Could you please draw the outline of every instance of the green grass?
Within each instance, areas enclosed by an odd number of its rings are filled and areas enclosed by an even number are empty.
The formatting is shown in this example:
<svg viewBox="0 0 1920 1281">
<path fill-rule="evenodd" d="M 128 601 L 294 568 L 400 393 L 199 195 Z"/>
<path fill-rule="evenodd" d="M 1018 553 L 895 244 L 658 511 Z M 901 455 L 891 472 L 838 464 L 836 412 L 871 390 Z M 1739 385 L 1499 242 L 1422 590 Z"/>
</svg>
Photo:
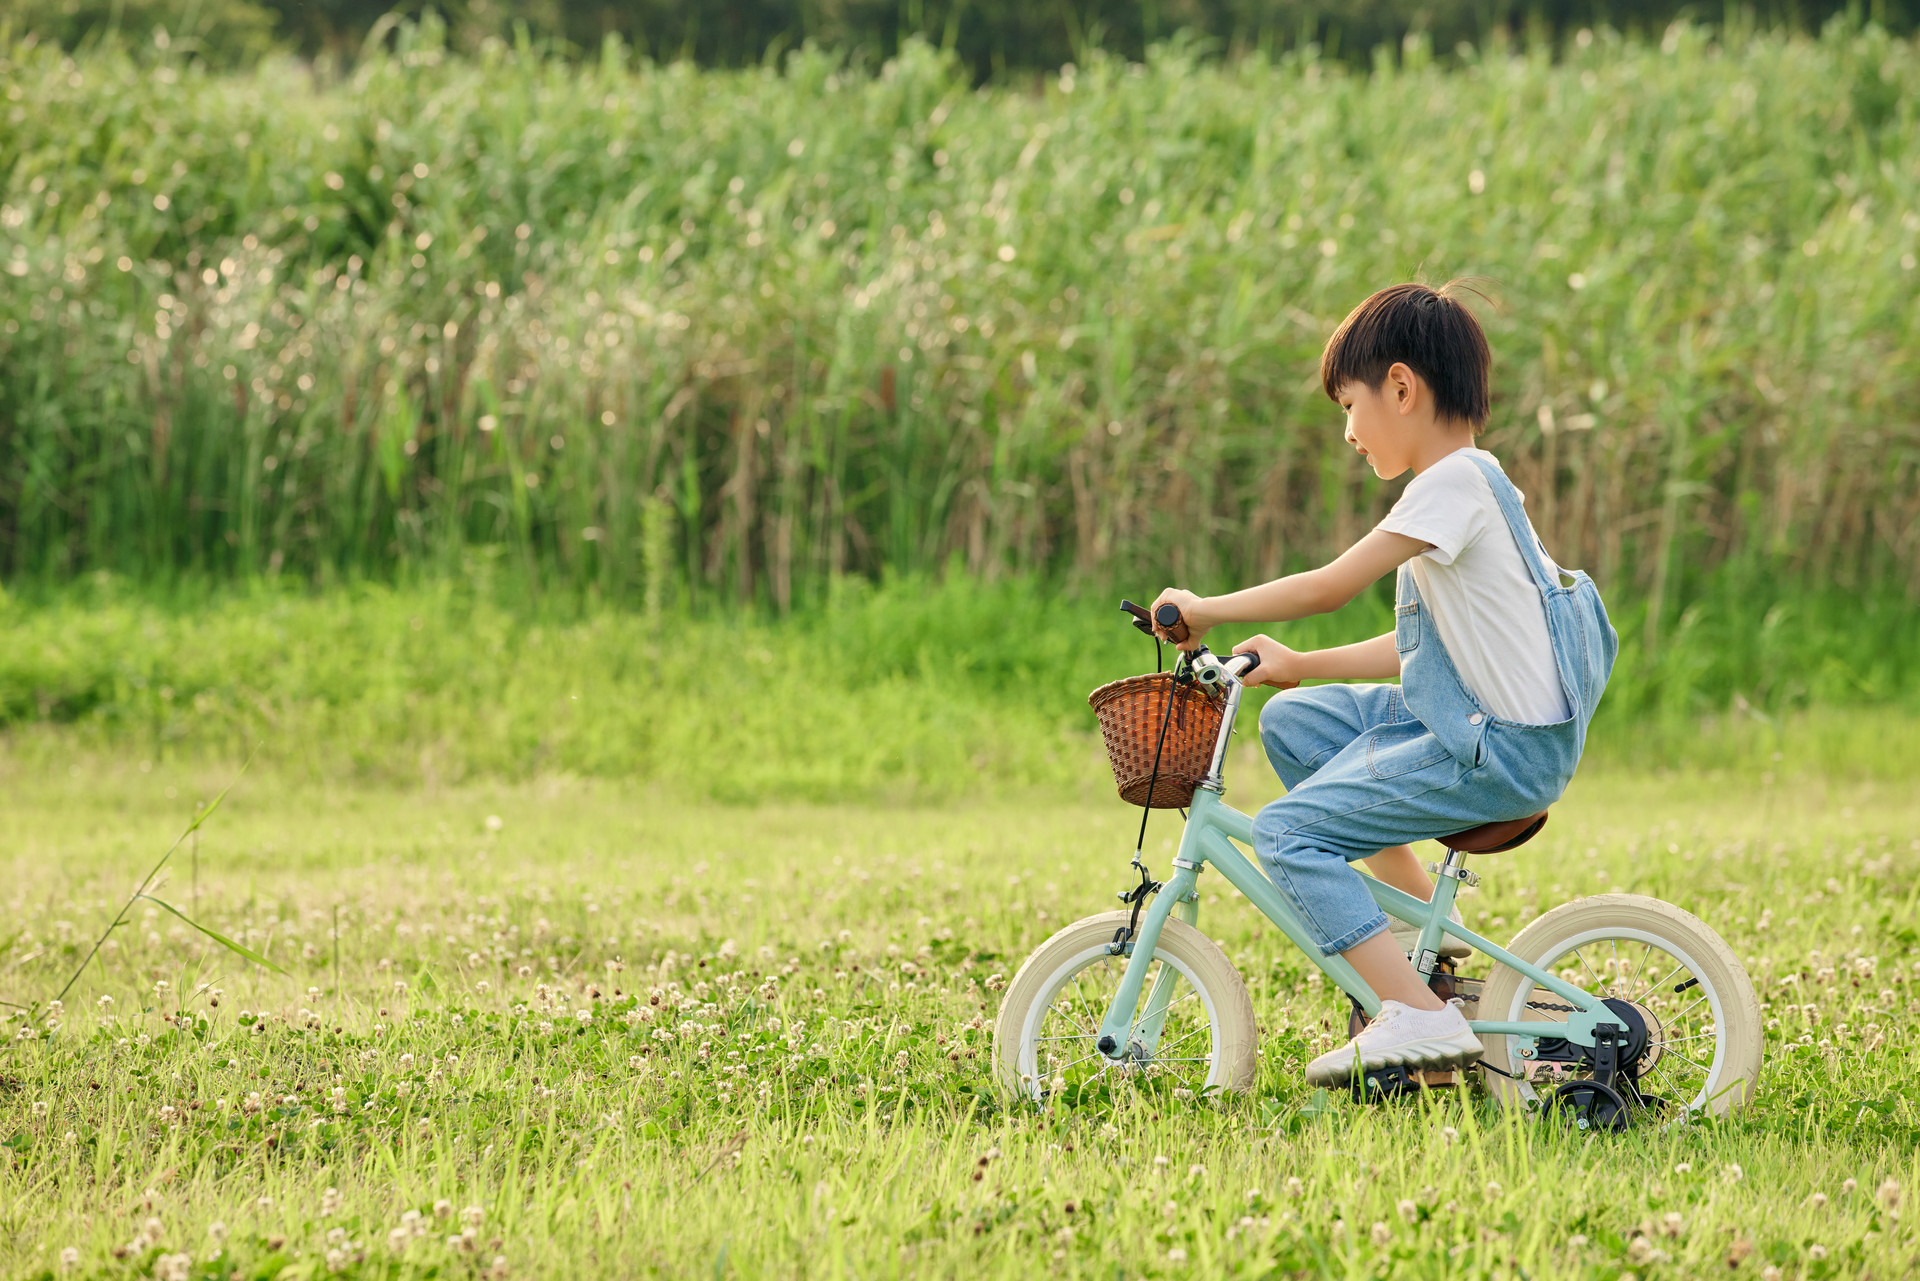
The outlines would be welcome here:
<svg viewBox="0 0 1920 1281">
<path fill-rule="evenodd" d="M 1134 815 L 1111 800 L 1029 794 L 949 806 L 704 809 L 664 804 L 648 788 L 563 779 L 403 790 L 250 774 L 171 870 L 159 895 L 290 969 L 285 979 L 254 969 L 158 911 L 139 911 L 68 997 L 58 1032 L 22 1040 L 14 1019 L 0 1064 L 0 1274 L 39 1277 L 76 1250 L 74 1275 L 120 1277 L 185 1252 L 197 1277 L 474 1275 L 495 1265 L 508 1276 L 1537 1276 L 1702 1276 L 1751 1247 L 1735 1276 L 1889 1277 L 1917 1266 L 1910 1205 L 1874 1201 L 1885 1180 L 1917 1186 L 1920 1095 L 1913 1082 L 1920 807 L 1909 784 L 1739 786 L 1696 776 L 1626 778 L 1597 771 L 1578 782 L 1539 844 L 1485 860 L 1468 919 L 1499 938 L 1559 899 L 1602 890 L 1653 893 L 1698 912 L 1746 956 L 1769 1018 L 1767 1071 L 1755 1106 L 1727 1122 L 1571 1142 L 1471 1097 L 1374 1108 L 1311 1095 L 1299 1081 L 1303 1059 L 1329 1043 L 1345 1012 L 1227 886 L 1210 880 L 1200 918 L 1249 978 L 1264 1036 L 1257 1092 L 1223 1111 L 1151 1097 L 1077 1110 L 1003 1113 L 983 1103 L 992 982 L 1062 922 L 1103 909 L 1124 875 Z M 7 895 L 0 902 L 0 998 L 36 1006 L 33 1026 L 127 890 L 225 774 L 88 755 L 0 758 Z M 1272 782 L 1240 761 L 1235 799 L 1256 804 Z M 450 1246 L 467 1206 L 479 1207 L 474 1240 Z M 1162 865 L 1171 821 L 1159 818 L 1148 851 Z M 155 1240 L 115 1260 L 152 1218 Z"/>
<path fill-rule="evenodd" d="M 837 576 L 967 569 L 1104 583 L 1164 570 L 1202 590 L 1234 585 L 1344 548 L 1393 498 L 1349 454 L 1314 376 L 1320 344 L 1368 291 L 1418 272 L 1495 278 L 1496 413 L 1487 439 L 1528 494 L 1548 547 L 1639 611 L 1635 637 L 1658 653 L 1695 601 L 1762 617 L 1807 589 L 1898 600 L 1915 588 L 1914 274 L 1920 259 L 1920 62 L 1913 43 L 1841 21 L 1820 38 L 1674 27 L 1660 45 L 1605 34 L 1559 51 L 1491 47 L 1444 68 L 1419 46 L 1368 76 L 1302 56 L 1208 64 L 1176 44 L 1135 65 L 1104 56 L 1041 84 L 972 90 L 964 73 L 920 44 L 872 74 L 809 50 L 776 69 L 710 73 L 607 56 L 586 67 L 492 44 L 470 58 L 445 52 L 430 24 L 338 81 L 286 62 L 219 76 L 172 52 L 65 54 L 17 43 L 0 53 L 0 260 L 0 572 L 56 580 L 84 568 L 319 580 L 452 572 L 477 548 L 533 577 L 625 600 L 753 602 L 776 611 L 825 602 Z"/>
<path fill-rule="evenodd" d="M 957 575 L 942 583 L 902 578 L 877 589 L 845 579 L 828 604 L 777 623 L 743 613 L 642 613 L 564 595 L 539 598 L 474 581 L 352 588 L 310 595 L 283 590 L 183 589 L 172 595 L 105 577 L 52 592 L 0 597 L 0 724 L 18 754 L 57 757 L 76 749 L 160 763 L 261 761 L 287 775 L 437 786 L 481 778 L 528 779 L 558 773 L 653 784 L 676 796 L 751 802 L 954 799 L 1044 783 L 1098 793 L 1104 766 L 1086 694 L 1108 680 L 1153 668 L 1152 645 L 1124 624 L 1115 593 L 1064 593 L 1027 580 L 985 584 Z M 1912 610 L 1808 601 L 1763 619 L 1696 606 L 1656 660 L 1629 636 L 1592 733 L 1591 760 L 1602 767 L 1642 771 L 1683 766 L 1761 776 L 1910 777 L 1919 765 Z M 1375 592 L 1333 616 L 1269 629 L 1299 649 L 1354 641 L 1389 629 L 1387 606 Z M 1147 601 L 1157 588 L 1147 579 L 1132 594 Z"/>
</svg>

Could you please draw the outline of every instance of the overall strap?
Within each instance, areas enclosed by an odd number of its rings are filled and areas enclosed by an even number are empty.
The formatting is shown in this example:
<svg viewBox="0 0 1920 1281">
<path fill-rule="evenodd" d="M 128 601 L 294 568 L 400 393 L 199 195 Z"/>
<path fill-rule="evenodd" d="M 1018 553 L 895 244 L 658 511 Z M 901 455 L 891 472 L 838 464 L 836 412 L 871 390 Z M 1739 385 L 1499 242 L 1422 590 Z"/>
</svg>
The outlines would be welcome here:
<svg viewBox="0 0 1920 1281">
<path fill-rule="evenodd" d="M 1520 552 L 1542 591 L 1555 589 L 1560 586 L 1560 570 L 1547 557 L 1526 515 L 1517 489 L 1498 466 L 1477 454 L 1471 454 L 1471 461 L 1477 465 L 1486 478 L 1506 520 Z"/>
</svg>

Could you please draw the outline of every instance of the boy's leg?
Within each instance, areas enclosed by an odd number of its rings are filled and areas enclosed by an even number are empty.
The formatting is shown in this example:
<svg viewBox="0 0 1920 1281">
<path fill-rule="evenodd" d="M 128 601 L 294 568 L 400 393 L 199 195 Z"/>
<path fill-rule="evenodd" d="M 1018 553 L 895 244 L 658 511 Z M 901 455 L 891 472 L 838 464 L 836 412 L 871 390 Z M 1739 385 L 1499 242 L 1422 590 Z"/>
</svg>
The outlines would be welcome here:
<svg viewBox="0 0 1920 1281">
<path fill-rule="evenodd" d="M 1263 809 L 1254 821 L 1254 843 L 1271 879 L 1291 903 L 1326 954 L 1342 953 L 1385 1001 L 1380 1015 L 1356 1041 L 1313 1062 L 1308 1079 L 1324 1084 L 1350 1078 L 1364 1068 L 1394 1063 L 1428 1067 L 1451 1066 L 1478 1056 L 1481 1047 L 1456 1008 L 1440 1006 L 1386 930 L 1388 923 L 1358 872 L 1347 865 L 1408 843 L 1479 822 L 1484 799 L 1476 807 L 1470 769 L 1451 756 L 1418 721 L 1391 719 L 1360 734 L 1284 796 Z"/>
<path fill-rule="evenodd" d="M 1433 882 L 1408 844 L 1401 844 L 1383 850 L 1363 860 L 1369 871 L 1381 881 L 1414 897 L 1430 901 L 1433 893 Z"/>
<path fill-rule="evenodd" d="M 1400 703 L 1398 687 L 1389 685 L 1336 684 L 1281 691 L 1263 707 L 1260 717 L 1261 742 L 1270 762 L 1290 792 L 1368 731 L 1401 720 L 1413 719 Z"/>
<path fill-rule="evenodd" d="M 1261 743 L 1277 773 L 1290 790 L 1302 784 L 1343 749 L 1369 731 L 1415 720 L 1401 702 L 1397 686 L 1346 684 L 1285 691 L 1271 699 L 1261 712 Z M 1409 846 L 1400 843 L 1365 859 L 1369 871 L 1386 883 L 1424 901 L 1431 901 L 1433 884 Z M 1450 954 L 1465 954 L 1466 949 L 1450 944 L 1444 949 Z M 1403 922 L 1397 927 L 1404 935 L 1411 927 Z M 1412 945 L 1402 938 L 1402 951 Z"/>
</svg>

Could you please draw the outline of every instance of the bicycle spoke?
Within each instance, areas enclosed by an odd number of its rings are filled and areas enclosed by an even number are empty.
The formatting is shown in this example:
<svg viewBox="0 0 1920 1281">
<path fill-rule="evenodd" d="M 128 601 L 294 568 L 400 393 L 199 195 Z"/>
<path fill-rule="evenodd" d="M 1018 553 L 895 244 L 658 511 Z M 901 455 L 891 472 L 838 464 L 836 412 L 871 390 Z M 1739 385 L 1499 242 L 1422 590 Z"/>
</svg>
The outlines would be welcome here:
<svg viewBox="0 0 1920 1281">
<path fill-rule="evenodd" d="M 1636 966 L 1632 981 L 1637 984 L 1640 973 L 1644 970 L 1645 966 L 1653 951 L 1652 945 L 1642 943 L 1643 951 L 1640 963 Z"/>
<path fill-rule="evenodd" d="M 1687 1085 L 1679 1081 L 1675 1076 L 1670 1073 L 1667 1063 L 1663 1055 L 1661 1062 L 1656 1065 L 1655 1072 L 1665 1084 L 1667 1089 L 1676 1095 L 1688 1095 Z M 1684 1104 L 1691 1102 L 1691 1096 L 1679 1100 Z"/>
<path fill-rule="evenodd" d="M 1080 1022 L 1072 1010 L 1063 1005 L 1056 1007 L 1049 1007 L 1050 1012 L 1059 1015 L 1083 1034 L 1090 1035 L 1096 1030 Z"/>
<path fill-rule="evenodd" d="M 1573 954 L 1586 971 L 1596 987 L 1604 988 L 1604 983 L 1592 968 L 1584 956 L 1582 949 L 1575 949 Z"/>
<path fill-rule="evenodd" d="M 1193 999 L 1198 995 L 1197 991 L 1189 991 L 1188 993 L 1168 1003 L 1163 1012 L 1170 1011 L 1175 1007 L 1189 1000 Z M 1137 1021 L 1134 1026 L 1137 1028 L 1139 1025 Z"/>
<path fill-rule="evenodd" d="M 1082 1057 L 1067 1064 L 1054 1069 L 1054 1075 L 1062 1075 L 1071 1068 L 1094 1059 L 1106 1057 L 1097 1049 L 1094 1053 Z"/>
<path fill-rule="evenodd" d="M 1186 1033 L 1164 1048 L 1176 1048 L 1181 1044 L 1202 1033 L 1210 1030 L 1208 1025 L 1203 1024 Z"/>
<path fill-rule="evenodd" d="M 1093 1018 L 1092 1012 L 1080 986 L 1078 973 L 1071 977 L 1076 993 L 1080 1000 L 1082 1008 L 1090 1022 L 1097 1027 L 1099 1020 Z"/>
<path fill-rule="evenodd" d="M 1710 1069 L 1706 1066 L 1700 1064 L 1677 1051 L 1669 1051 L 1673 1057 L 1677 1058 L 1689 1064 L 1704 1074 L 1710 1074 Z"/>
<path fill-rule="evenodd" d="M 1690 1011 L 1704 1001 L 1708 1000 L 1708 995 L 1704 993 L 1682 1010 L 1672 1016 L 1666 1021 L 1670 1023 L 1676 1023 Z"/>
</svg>

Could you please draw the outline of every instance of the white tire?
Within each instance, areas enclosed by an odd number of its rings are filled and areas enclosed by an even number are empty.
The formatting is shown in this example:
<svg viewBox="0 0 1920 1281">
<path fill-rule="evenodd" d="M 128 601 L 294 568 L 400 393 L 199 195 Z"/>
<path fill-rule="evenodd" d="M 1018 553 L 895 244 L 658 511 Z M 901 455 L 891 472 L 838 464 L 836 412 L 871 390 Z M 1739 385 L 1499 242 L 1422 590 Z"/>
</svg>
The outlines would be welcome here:
<svg viewBox="0 0 1920 1281">
<path fill-rule="evenodd" d="M 1007 989 L 995 1023 L 992 1076 L 1003 1099 L 1043 1102 L 1054 1093 L 1122 1082 L 1168 1088 L 1179 1096 L 1215 1097 L 1248 1091 L 1255 1078 L 1257 1034 L 1249 995 L 1243 981 L 1219 946 L 1183 920 L 1168 919 L 1160 937 L 1128 1042 L 1139 1050 L 1123 1062 L 1114 1062 L 1097 1049 L 1098 1028 L 1129 957 L 1108 955 L 1107 947 L 1131 914 L 1124 910 L 1095 915 L 1066 926 L 1043 943 L 1022 965 Z M 1164 1023 L 1157 1038 L 1146 1025 L 1150 995 L 1161 972 L 1169 973 Z"/>
<path fill-rule="evenodd" d="M 1757 1090 L 1765 1039 L 1757 996 L 1738 957 L 1704 922 L 1675 906 L 1642 895 L 1610 894 L 1580 899 L 1551 910 L 1526 926 L 1506 950 L 1594 995 L 1627 1000 L 1652 1017 L 1653 1034 L 1640 1061 L 1643 1089 L 1689 1111 L 1723 1115 L 1746 1104 Z M 1564 1014 L 1529 1006 L 1565 1004 L 1561 999 L 1505 965 L 1496 965 L 1482 989 L 1474 1017 L 1491 1021 L 1555 1020 Z M 1548 1101 L 1555 1087 L 1482 1070 L 1489 1093 L 1508 1105 L 1531 1106 Z M 1483 1062 L 1519 1078 L 1543 1066 L 1521 1058 L 1514 1037 L 1483 1033 Z"/>
</svg>

